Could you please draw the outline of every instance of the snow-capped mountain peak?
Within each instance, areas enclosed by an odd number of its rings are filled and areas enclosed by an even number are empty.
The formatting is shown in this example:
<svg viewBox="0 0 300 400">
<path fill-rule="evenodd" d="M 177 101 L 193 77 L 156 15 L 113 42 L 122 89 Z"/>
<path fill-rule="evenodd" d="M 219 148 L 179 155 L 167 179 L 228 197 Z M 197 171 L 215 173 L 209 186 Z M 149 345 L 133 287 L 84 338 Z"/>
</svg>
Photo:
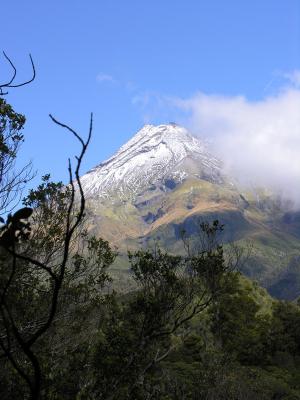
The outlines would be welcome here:
<svg viewBox="0 0 300 400">
<path fill-rule="evenodd" d="M 87 197 L 110 197 L 111 195 L 121 197 L 132 197 L 152 185 L 163 184 L 164 181 L 172 179 L 175 184 L 182 181 L 189 175 L 215 182 L 221 180 L 220 162 L 209 153 L 203 143 L 198 139 L 194 137 L 183 127 L 172 123 L 158 126 L 146 125 L 139 131 L 110 158 L 89 171 L 81 180 Z"/>
</svg>

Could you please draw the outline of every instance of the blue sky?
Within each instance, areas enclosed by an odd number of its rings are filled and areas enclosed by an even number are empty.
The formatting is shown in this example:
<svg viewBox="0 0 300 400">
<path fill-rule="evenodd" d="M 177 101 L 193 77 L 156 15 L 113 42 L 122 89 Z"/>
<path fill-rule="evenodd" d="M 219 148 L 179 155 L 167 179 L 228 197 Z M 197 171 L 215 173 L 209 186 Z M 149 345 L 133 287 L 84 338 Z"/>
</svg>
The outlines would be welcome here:
<svg viewBox="0 0 300 400">
<path fill-rule="evenodd" d="M 25 131 L 26 141 L 22 150 L 22 160 L 32 159 L 39 175 L 50 172 L 55 180 L 66 179 L 67 157 L 75 154 L 76 148 L 73 138 L 50 122 L 48 114 L 52 114 L 61 121 L 69 124 L 83 134 L 87 133 L 90 112 L 94 111 L 94 126 L 93 139 L 83 167 L 84 172 L 109 156 L 133 135 L 145 122 L 158 123 L 172 121 L 183 122 L 183 107 L 172 107 L 167 99 L 184 99 L 185 103 L 196 98 L 199 92 L 208 96 L 218 95 L 230 98 L 241 96 L 248 102 L 254 104 L 275 95 L 285 82 L 285 78 L 300 69 L 300 0 L 255 0 L 249 1 L 227 0 L 97 0 L 85 1 L 72 0 L 33 1 L 12 1 L 1 4 L 1 27 L 2 47 L 12 59 L 17 67 L 20 81 L 30 74 L 28 52 L 32 53 L 37 71 L 36 81 L 29 86 L 11 91 L 7 100 L 28 117 Z M 5 80 L 10 71 L 2 58 L 0 64 L 0 79 Z"/>
</svg>

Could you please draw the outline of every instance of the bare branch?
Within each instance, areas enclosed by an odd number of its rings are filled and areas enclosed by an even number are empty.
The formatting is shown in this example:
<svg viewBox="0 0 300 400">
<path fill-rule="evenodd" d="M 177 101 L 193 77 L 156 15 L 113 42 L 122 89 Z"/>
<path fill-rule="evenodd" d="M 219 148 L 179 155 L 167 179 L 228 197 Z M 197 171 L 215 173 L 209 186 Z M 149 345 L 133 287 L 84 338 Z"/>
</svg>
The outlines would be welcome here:
<svg viewBox="0 0 300 400">
<path fill-rule="evenodd" d="M 14 71 L 13 75 L 11 79 L 8 83 L 0 85 L 0 87 L 6 87 L 10 85 L 14 80 L 16 76 L 17 72 L 17 71 L 14 65 L 11 60 L 6 54 L 3 50 L 3 54 L 5 58 L 6 58 L 13 69 Z"/>
<path fill-rule="evenodd" d="M 11 79 L 7 82 L 6 83 L 0 84 L 0 95 L 5 95 L 9 92 L 3 92 L 3 88 L 17 88 L 29 84 L 35 79 L 36 75 L 36 71 L 34 63 L 31 54 L 29 54 L 32 70 L 32 76 L 29 80 L 22 82 L 18 84 L 13 84 L 17 74 L 17 71 L 15 66 L 12 61 L 3 50 L 3 54 L 6 59 L 9 63 L 13 69 L 13 75 Z"/>
<path fill-rule="evenodd" d="M 49 115 L 49 116 L 55 124 L 56 124 L 62 127 L 67 129 L 68 130 L 79 140 L 82 145 L 83 146 L 84 146 L 84 142 L 80 136 L 70 127 L 67 125 L 62 123 L 57 120 L 50 114 Z"/>
</svg>

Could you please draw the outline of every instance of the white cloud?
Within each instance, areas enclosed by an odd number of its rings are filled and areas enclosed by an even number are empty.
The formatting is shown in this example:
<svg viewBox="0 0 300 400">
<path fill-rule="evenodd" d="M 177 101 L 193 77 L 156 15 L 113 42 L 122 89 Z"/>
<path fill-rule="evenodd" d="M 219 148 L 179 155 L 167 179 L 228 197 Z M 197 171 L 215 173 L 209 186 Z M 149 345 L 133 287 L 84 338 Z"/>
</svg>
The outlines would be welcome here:
<svg viewBox="0 0 300 400">
<path fill-rule="evenodd" d="M 268 187 L 289 198 L 299 207 L 300 203 L 300 71 L 296 70 L 287 74 L 280 74 L 284 79 L 281 88 L 259 101 L 251 101 L 243 96 L 234 96 L 212 95 L 199 92 L 189 98 L 178 98 L 162 96 L 156 93 L 146 92 L 139 93 L 132 99 L 132 103 L 138 107 L 144 116 L 144 120 L 148 123 L 160 121 L 175 121 L 187 127 L 195 134 L 210 141 L 212 145 L 212 150 L 223 160 L 228 173 L 234 176 L 246 185 Z"/>
<path fill-rule="evenodd" d="M 188 99 L 172 99 L 173 104 L 179 109 L 189 114 L 188 127 L 195 133 L 203 137 L 207 137 L 211 140 L 214 150 L 224 161 L 226 167 L 231 174 L 235 174 L 241 181 L 255 185 L 261 185 L 269 187 L 292 199 L 299 207 L 300 203 L 300 87 L 296 84 L 300 83 L 300 71 L 295 71 L 287 76 L 294 84 L 279 90 L 277 94 L 267 97 L 260 101 L 250 101 L 242 96 L 228 97 L 199 93 Z"/>
<path fill-rule="evenodd" d="M 115 83 L 116 81 L 111 75 L 102 73 L 99 73 L 96 78 L 97 82 L 101 83 L 104 82 L 108 82 Z"/>
</svg>

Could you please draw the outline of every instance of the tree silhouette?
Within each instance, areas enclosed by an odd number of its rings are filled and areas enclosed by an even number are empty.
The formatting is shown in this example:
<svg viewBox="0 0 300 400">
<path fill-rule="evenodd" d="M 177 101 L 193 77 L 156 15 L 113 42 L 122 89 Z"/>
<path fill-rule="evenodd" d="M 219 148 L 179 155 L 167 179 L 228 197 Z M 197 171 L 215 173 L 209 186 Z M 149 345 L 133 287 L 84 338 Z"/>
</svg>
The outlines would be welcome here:
<svg viewBox="0 0 300 400">
<path fill-rule="evenodd" d="M 64 217 L 62 222 L 64 230 L 59 232 L 62 251 L 61 257 L 52 265 L 45 261 L 38 258 L 33 258 L 26 246 L 31 230 L 31 223 L 27 221 L 33 211 L 31 207 L 25 207 L 8 216 L 5 225 L 1 228 L 0 247 L 2 262 L 1 267 L 0 318 L 2 330 L 0 337 L 1 356 L 6 358 L 19 376 L 27 383 L 30 391 L 30 398 L 35 400 L 40 397 L 42 373 L 39 360 L 34 348 L 35 344 L 50 328 L 57 312 L 59 295 L 65 276 L 67 264 L 69 260 L 72 240 L 84 216 L 85 200 L 80 180 L 80 167 L 91 137 L 93 119 L 91 114 L 89 131 L 86 141 L 70 127 L 58 121 L 50 115 L 53 122 L 66 129 L 80 142 L 81 149 L 76 159 L 76 165 L 73 169 L 70 158 L 68 163 L 69 181 L 67 201 L 64 214 L 56 215 L 56 219 Z M 34 283 L 37 279 L 45 281 L 48 296 L 45 307 L 41 309 L 37 306 L 36 311 L 42 311 L 43 315 L 39 317 L 30 315 L 25 308 L 23 317 L 20 314 L 20 302 L 26 298 L 29 310 L 33 308 L 29 301 L 33 302 L 40 299 L 34 292 Z M 29 290 L 21 286 L 26 280 L 29 284 Z M 18 287 L 21 292 L 17 292 Z M 31 316 L 32 320 L 28 320 Z"/>
</svg>

